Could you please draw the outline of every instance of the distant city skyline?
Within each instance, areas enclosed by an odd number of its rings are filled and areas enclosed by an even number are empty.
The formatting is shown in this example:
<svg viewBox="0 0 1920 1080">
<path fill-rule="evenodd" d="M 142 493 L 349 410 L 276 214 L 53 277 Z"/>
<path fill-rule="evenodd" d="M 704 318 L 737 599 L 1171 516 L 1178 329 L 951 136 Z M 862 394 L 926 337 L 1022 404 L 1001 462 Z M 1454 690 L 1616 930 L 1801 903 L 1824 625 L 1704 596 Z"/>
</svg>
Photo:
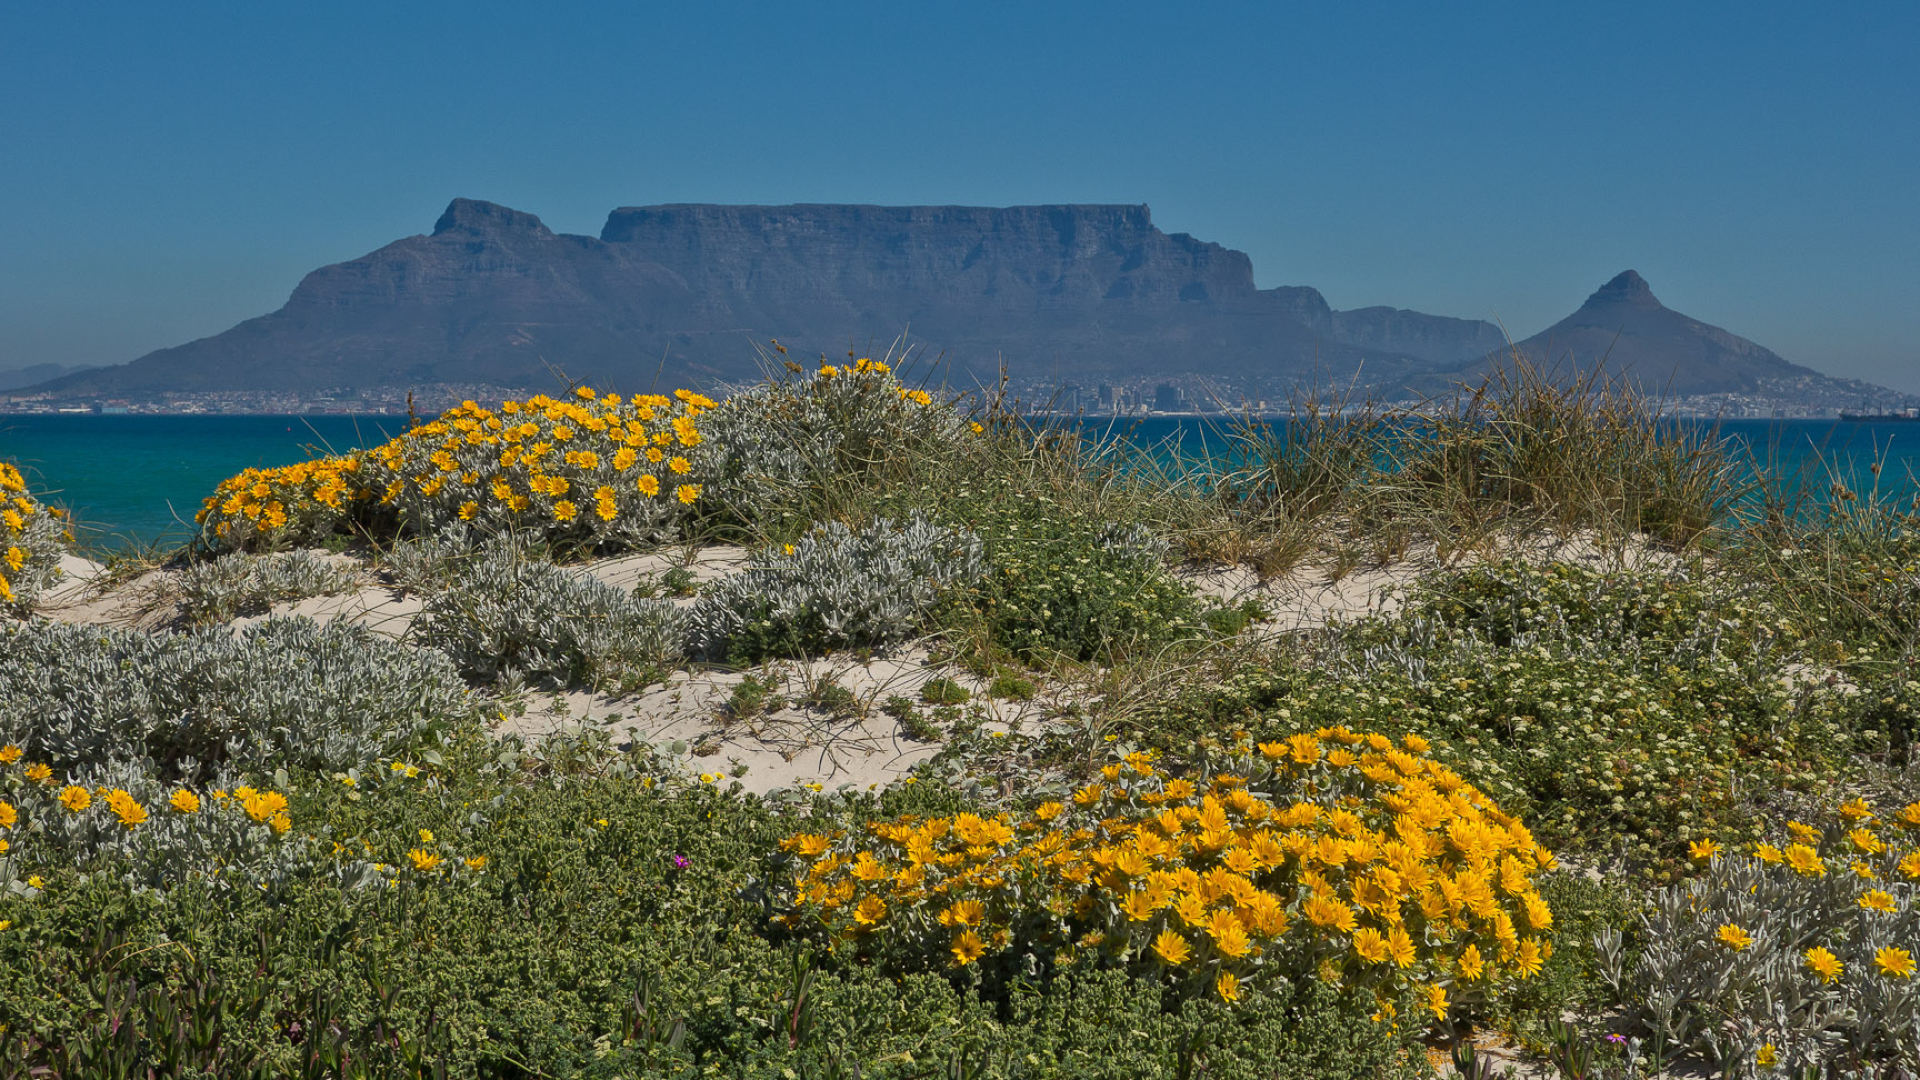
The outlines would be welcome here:
<svg viewBox="0 0 1920 1080">
<path fill-rule="evenodd" d="M 487 199 L 536 214 L 557 231 L 596 235 L 609 207 L 671 202 L 1009 205 L 1074 202 L 1149 203 L 1157 225 L 1249 253 L 1259 286 L 1312 285 L 1338 309 L 1380 304 L 1501 323 L 1516 340 L 1544 329 L 1622 269 L 1640 270 L 1666 304 L 1822 371 L 1920 393 L 1920 212 L 1911 191 L 1920 169 L 1920 83 L 1908 61 L 1920 40 L 1920 9 L 1885 4 L 1838 10 L 1780 3 L 1434 8 L 1409 4 L 1281 5 L 972 4 L 948 9 L 740 4 L 652 7 L 346 4 L 308 11 L 213 3 L 166 9 L 121 3 L 16 9 L 0 42 L 0 137 L 9 148 L 0 193 L 14 212 L 0 248 L 0 370 L 40 363 L 121 363 L 279 308 L 304 273 L 421 230 L 455 195 Z"/>
</svg>

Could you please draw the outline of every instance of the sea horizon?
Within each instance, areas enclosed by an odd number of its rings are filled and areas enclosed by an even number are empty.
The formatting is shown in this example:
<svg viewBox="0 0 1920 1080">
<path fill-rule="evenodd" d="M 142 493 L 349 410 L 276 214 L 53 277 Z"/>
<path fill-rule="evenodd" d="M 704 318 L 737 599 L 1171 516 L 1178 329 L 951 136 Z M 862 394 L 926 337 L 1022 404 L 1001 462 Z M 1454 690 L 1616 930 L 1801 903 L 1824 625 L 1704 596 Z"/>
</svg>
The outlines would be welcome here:
<svg viewBox="0 0 1920 1080">
<path fill-rule="evenodd" d="M 180 546 L 193 539 L 192 517 L 219 482 L 249 467 L 275 467 L 378 444 L 406 427 L 406 414 L 17 414 L 0 416 L 0 459 L 15 462 L 46 501 L 73 513 L 77 544 L 96 553 Z M 1818 474 L 1862 492 L 1901 493 L 1920 491 L 1920 424 L 1895 420 L 1781 419 L 1710 420 L 1677 417 L 1671 424 L 1696 428 L 1717 426 L 1753 460 L 1767 463 L 1778 474 L 1813 468 Z M 1232 454 L 1236 445 L 1232 424 L 1244 418 L 1284 427 L 1286 416 L 1156 414 L 1143 416 L 1056 416 L 1102 438 L 1123 438 L 1165 462 L 1192 462 Z"/>
</svg>

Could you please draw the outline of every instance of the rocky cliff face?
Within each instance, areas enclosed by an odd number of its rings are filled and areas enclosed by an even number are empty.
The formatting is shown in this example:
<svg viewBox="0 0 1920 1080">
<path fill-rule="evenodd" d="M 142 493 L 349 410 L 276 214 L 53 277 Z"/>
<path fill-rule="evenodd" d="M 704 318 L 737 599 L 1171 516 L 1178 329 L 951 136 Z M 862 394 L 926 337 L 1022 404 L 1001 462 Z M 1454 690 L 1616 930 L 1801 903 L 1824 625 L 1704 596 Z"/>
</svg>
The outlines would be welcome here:
<svg viewBox="0 0 1920 1080">
<path fill-rule="evenodd" d="M 867 310 L 899 307 L 1021 317 L 1046 311 L 1074 312 L 1116 305 L 1134 311 L 1170 310 L 1183 303 L 1245 301 L 1254 295 L 1251 261 L 1242 253 L 1154 228 L 1146 206 L 1041 206 L 1005 208 L 808 205 L 778 207 L 681 205 L 618 209 L 611 214 L 601 236 L 608 243 L 627 245 L 633 256 L 669 267 L 701 295 L 740 298 L 771 309 L 827 303 L 856 320 Z"/>
<path fill-rule="evenodd" d="M 1311 288 L 1256 289 L 1246 254 L 1155 227 L 1146 206 L 1066 205 L 1001 208 L 828 205 L 762 206 L 672 205 L 615 209 L 598 238 L 553 233 L 534 215 L 485 202 L 457 198 L 428 235 L 405 238 L 363 257 L 311 272 L 283 308 L 206 339 L 149 354 L 132 363 L 57 380 L 51 387 L 74 394 L 399 385 L 447 381 L 550 386 L 554 367 L 573 377 L 626 388 L 666 381 L 707 384 L 754 374 L 753 343 L 776 337 L 801 354 L 879 351 L 900 334 L 969 373 L 987 376 L 1001 365 L 1078 381 L 1131 374 L 1197 372 L 1268 382 L 1361 364 L 1382 381 L 1461 363 L 1499 343 L 1491 325 L 1380 307 L 1337 313 Z"/>
</svg>

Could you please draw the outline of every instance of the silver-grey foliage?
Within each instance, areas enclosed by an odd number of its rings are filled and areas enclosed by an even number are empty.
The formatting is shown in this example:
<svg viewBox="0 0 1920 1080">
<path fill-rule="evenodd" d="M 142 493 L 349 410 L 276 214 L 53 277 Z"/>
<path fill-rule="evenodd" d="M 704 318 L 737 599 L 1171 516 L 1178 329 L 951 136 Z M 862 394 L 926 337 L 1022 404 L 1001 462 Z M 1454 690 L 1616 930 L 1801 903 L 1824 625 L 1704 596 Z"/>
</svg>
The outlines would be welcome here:
<svg viewBox="0 0 1920 1080">
<path fill-rule="evenodd" d="M 26 614 L 43 592 L 57 582 L 62 574 L 58 564 L 72 536 L 65 516 L 49 509 L 32 496 L 19 469 L 6 460 L 0 460 L 0 614 Z"/>
<path fill-rule="evenodd" d="M 953 446 L 969 436 L 967 419 L 953 402 L 909 389 L 883 363 L 864 366 L 842 364 L 787 381 L 767 381 L 733 394 L 699 418 L 704 441 L 698 458 L 705 483 L 701 505 L 718 508 L 742 522 L 764 525 L 802 513 L 806 497 L 821 486 L 870 469 L 914 447 Z"/>
<path fill-rule="evenodd" d="M 837 521 L 818 526 L 790 548 L 760 551 L 746 571 L 711 584 L 693 607 L 688 652 L 707 658 L 759 659 L 763 656 L 816 653 L 835 648 L 881 645 L 906 640 L 921 632 L 924 619 L 943 590 L 977 582 L 985 567 L 980 539 L 969 531 L 939 527 L 918 514 L 902 524 L 882 519 L 856 531 Z"/>
<path fill-rule="evenodd" d="M 265 555 L 234 553 L 191 565 L 177 578 L 182 614 L 190 624 L 200 626 L 225 623 L 241 615 L 265 613 L 274 603 L 351 592 L 359 586 L 357 575 L 314 554 L 303 550 Z"/>
<path fill-rule="evenodd" d="M 1823 858 L 1797 871 L 1786 863 L 1732 853 L 1717 854 L 1702 876 L 1655 893 L 1641 919 L 1642 951 L 1630 964 L 1619 931 L 1604 931 L 1598 936 L 1599 974 L 1620 993 L 1648 1046 L 1703 1055 L 1710 1061 L 1746 1066 L 1767 1045 L 1782 1066 L 1832 1066 L 1843 1076 L 1867 1063 L 1920 1068 L 1920 989 L 1911 975 L 1884 969 L 1877 959 L 1893 948 L 1920 956 L 1920 909 L 1913 884 L 1897 865 L 1896 846 L 1872 854 L 1858 849 L 1839 828 L 1830 828 L 1818 846 Z M 1824 948 L 1841 967 L 1829 977 L 1821 973 L 1808 954 Z M 1871 890 L 1890 911 L 1861 904 Z"/>
<path fill-rule="evenodd" d="M 479 542 L 480 534 L 463 523 L 455 522 L 439 531 L 418 537 L 397 540 L 378 555 L 379 564 L 393 575 L 395 582 L 408 591 L 420 594 L 430 594 L 453 583 L 459 577 L 461 564 L 473 557 L 474 548 Z"/>
<path fill-rule="evenodd" d="M 508 671 L 569 684 L 636 686 L 655 680 L 679 657 L 684 622 L 680 611 L 669 602 L 642 598 L 557 565 L 504 541 L 494 541 L 460 563 L 452 583 L 429 598 L 418 633 L 423 643 L 447 654 L 465 673 L 487 679 Z"/>
<path fill-rule="evenodd" d="M 1102 524 L 1096 535 L 1096 543 L 1103 549 L 1150 564 L 1163 566 L 1173 560 L 1176 553 L 1175 545 L 1144 524 L 1110 521 Z"/>
<path fill-rule="evenodd" d="M 274 618 L 240 632 L 214 630 L 164 634 L 40 622 L 0 628 L 0 744 L 21 745 L 29 758 L 65 771 L 137 762 L 160 777 L 192 780 L 212 766 L 246 772 L 282 767 L 339 770 L 367 765 L 436 723 L 448 723 L 472 710 L 467 688 L 446 658 L 412 649 L 356 624 L 337 622 L 323 626 L 304 618 Z"/>
<path fill-rule="evenodd" d="M 276 889 L 294 880 L 324 879 L 350 889 L 376 877 L 369 865 L 351 856 L 320 857 L 324 840 L 251 815 L 237 796 L 214 797 L 240 786 L 225 768 L 205 777 L 195 803 L 174 803 L 182 787 L 155 779 L 136 764 L 123 762 L 73 771 L 62 780 L 97 793 L 85 811 L 72 811 L 56 801 L 58 787 L 28 787 L 9 794 L 17 801 L 21 827 L 9 831 L 10 849 L 0 860 L 0 890 L 29 896 L 37 892 L 23 868 L 54 866 L 116 878 L 137 889 L 164 890 L 193 880 L 219 888 Z M 147 815 L 133 828 L 123 823 L 110 808 L 104 794 L 110 790 L 134 800 Z M 263 783 L 286 784 L 284 775 Z"/>
</svg>

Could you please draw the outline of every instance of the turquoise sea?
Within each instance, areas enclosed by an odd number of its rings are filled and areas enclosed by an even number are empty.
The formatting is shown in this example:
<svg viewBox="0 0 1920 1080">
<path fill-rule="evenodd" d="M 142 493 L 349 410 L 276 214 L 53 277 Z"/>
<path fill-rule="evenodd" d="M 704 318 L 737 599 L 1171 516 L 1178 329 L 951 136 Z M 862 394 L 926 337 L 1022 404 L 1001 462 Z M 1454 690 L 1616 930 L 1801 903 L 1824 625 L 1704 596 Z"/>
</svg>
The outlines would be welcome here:
<svg viewBox="0 0 1920 1080">
<path fill-rule="evenodd" d="M 201 500 L 223 479 L 247 467 L 287 465 L 320 454 L 376 444 L 405 427 L 404 417 L 280 416 L 0 415 L 0 458 L 17 461 L 36 490 L 73 512 L 83 542 L 98 549 L 184 543 Z M 1920 422 L 1845 422 L 1830 420 L 1737 420 L 1721 422 L 1721 431 L 1744 442 L 1761 459 L 1789 469 L 1814 462 L 1819 481 L 1830 467 L 1855 490 L 1912 491 L 1920 468 Z M 1221 421 L 1179 417 L 1151 417 L 1137 420 L 1078 422 L 1092 432 L 1125 435 L 1141 446 L 1177 445 L 1185 456 L 1230 453 L 1233 446 Z M 1884 465 L 1877 482 L 1867 467 L 1876 460 Z"/>
<path fill-rule="evenodd" d="M 191 535 L 192 516 L 220 481 L 246 468 L 292 464 L 326 452 L 376 444 L 405 428 L 406 417 L 288 416 L 72 415 L 0 415 L 0 458 L 16 461 L 34 490 L 73 513 L 81 543 L 108 549 L 184 543 Z"/>
</svg>

